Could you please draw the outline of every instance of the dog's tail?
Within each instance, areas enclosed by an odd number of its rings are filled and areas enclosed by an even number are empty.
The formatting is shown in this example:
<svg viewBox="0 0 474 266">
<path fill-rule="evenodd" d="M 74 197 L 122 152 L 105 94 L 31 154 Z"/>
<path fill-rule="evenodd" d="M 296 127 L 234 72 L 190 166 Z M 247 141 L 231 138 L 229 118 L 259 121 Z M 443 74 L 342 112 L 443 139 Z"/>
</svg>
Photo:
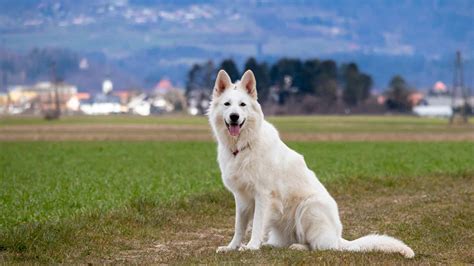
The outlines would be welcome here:
<svg viewBox="0 0 474 266">
<path fill-rule="evenodd" d="M 375 251 L 379 251 L 389 253 L 399 253 L 406 258 L 412 258 L 416 255 L 411 248 L 401 241 L 392 237 L 384 235 L 371 234 L 351 241 L 349 241 L 341 238 L 341 244 L 340 246 L 341 250 L 351 251 L 356 252 Z"/>
</svg>

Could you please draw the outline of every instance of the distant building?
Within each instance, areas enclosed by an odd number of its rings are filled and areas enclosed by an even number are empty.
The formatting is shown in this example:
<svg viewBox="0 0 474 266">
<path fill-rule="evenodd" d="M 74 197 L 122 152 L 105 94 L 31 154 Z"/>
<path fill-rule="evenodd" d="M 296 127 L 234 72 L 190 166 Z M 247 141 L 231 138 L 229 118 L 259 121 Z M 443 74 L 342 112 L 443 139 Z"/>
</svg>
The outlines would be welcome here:
<svg viewBox="0 0 474 266">
<path fill-rule="evenodd" d="M 419 105 L 418 105 L 413 108 L 413 112 L 417 115 L 421 116 L 436 117 L 448 117 L 452 116 L 453 112 L 452 105 L 451 107 L 452 101 L 452 97 L 448 95 L 428 95 L 420 101 Z"/>
<path fill-rule="evenodd" d="M 211 97 L 210 92 L 209 90 L 193 90 L 189 92 L 187 99 L 188 108 L 187 109 L 189 114 L 194 115 L 198 115 L 205 114 L 205 113 L 209 106 Z"/>
<path fill-rule="evenodd" d="M 106 94 L 104 95 L 111 93 L 113 89 L 113 84 L 111 80 L 107 79 L 103 81 L 102 86 L 102 90 L 103 94 Z"/>
<path fill-rule="evenodd" d="M 173 89 L 175 89 L 174 88 L 170 80 L 166 79 L 161 79 L 155 86 L 154 90 L 156 93 L 165 94 L 169 91 Z"/>
<path fill-rule="evenodd" d="M 135 95 L 131 97 L 127 105 L 129 113 L 145 116 L 153 114 L 157 114 L 166 113 L 183 110 L 186 106 L 186 99 L 182 90 L 174 87 L 170 80 L 166 79 L 162 79 L 154 86 L 152 91 Z"/>
<path fill-rule="evenodd" d="M 421 92 L 415 91 L 414 91 L 410 93 L 408 97 L 408 100 L 411 106 L 411 107 L 419 105 L 425 97 L 425 94 Z"/>
<path fill-rule="evenodd" d="M 122 112 L 122 106 L 120 102 L 120 98 L 118 96 L 103 94 L 97 94 L 91 99 L 80 102 L 80 110 L 86 114 L 91 115 L 100 115 L 117 114 Z"/>
<path fill-rule="evenodd" d="M 449 94 L 449 92 L 447 88 L 446 84 L 441 81 L 437 81 L 433 86 L 432 91 L 431 89 L 431 94 L 440 95 L 445 95 Z"/>
<path fill-rule="evenodd" d="M 0 92 L 0 114 L 8 113 L 7 112 L 7 107 L 9 100 L 8 94 Z"/>
<path fill-rule="evenodd" d="M 128 104 L 127 105 L 129 112 L 133 114 L 137 114 L 143 116 L 147 116 L 151 114 L 151 105 L 149 101 L 148 100 L 148 96 L 144 93 L 142 93 L 131 98 Z"/>
<path fill-rule="evenodd" d="M 9 99 L 7 112 L 13 114 L 25 113 L 38 114 L 43 113 L 56 108 L 56 104 L 57 102 L 62 113 L 73 111 L 69 108 L 68 103 L 73 96 L 77 95 L 77 87 L 73 85 L 62 82 L 55 83 L 47 82 L 40 82 L 30 86 L 25 86 L 21 85 L 10 87 L 8 94 L 8 99 Z"/>
<path fill-rule="evenodd" d="M 453 99 L 451 93 L 445 83 L 441 81 L 437 81 L 432 88 L 424 98 L 413 108 L 413 112 L 417 115 L 421 116 L 438 117 L 451 117 L 453 114 L 453 107 L 456 108 L 461 106 L 464 104 L 464 100 L 460 97 L 456 97 L 453 102 Z M 472 105 L 474 102 L 474 98 L 472 97 L 468 99 L 468 104 Z"/>
</svg>

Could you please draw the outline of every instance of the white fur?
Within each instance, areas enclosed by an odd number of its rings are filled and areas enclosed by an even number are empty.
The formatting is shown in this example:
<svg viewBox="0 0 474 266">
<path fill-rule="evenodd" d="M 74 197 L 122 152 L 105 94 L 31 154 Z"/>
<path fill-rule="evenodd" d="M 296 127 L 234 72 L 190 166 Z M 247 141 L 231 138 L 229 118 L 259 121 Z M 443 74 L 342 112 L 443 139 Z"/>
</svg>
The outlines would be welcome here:
<svg viewBox="0 0 474 266">
<path fill-rule="evenodd" d="M 400 240 L 384 235 L 370 235 L 351 241 L 342 238 L 342 225 L 340 221 L 337 204 L 315 175 L 306 165 L 303 156 L 291 149 L 282 142 L 276 129 L 265 120 L 257 99 L 255 79 L 252 71 L 247 71 L 240 82 L 232 84 L 227 74 L 221 70 L 218 75 L 210 108 L 208 114 L 210 123 L 218 143 L 218 160 L 224 184 L 227 189 L 233 193 L 236 204 L 235 235 L 229 244 L 218 248 L 217 252 L 236 250 L 258 250 L 263 244 L 278 247 L 290 247 L 295 249 L 330 250 L 397 252 L 408 258 L 414 257 L 414 252 Z M 239 136 L 234 137 L 230 135 L 226 125 L 232 112 L 239 115 L 239 124 L 243 122 Z M 245 245 L 242 244 L 246 229 L 252 220 L 251 240 Z M 236 155 L 232 154 L 236 150 L 240 151 Z M 242 102 L 247 106 L 240 106 Z M 224 105 L 228 101 L 228 106 Z"/>
</svg>

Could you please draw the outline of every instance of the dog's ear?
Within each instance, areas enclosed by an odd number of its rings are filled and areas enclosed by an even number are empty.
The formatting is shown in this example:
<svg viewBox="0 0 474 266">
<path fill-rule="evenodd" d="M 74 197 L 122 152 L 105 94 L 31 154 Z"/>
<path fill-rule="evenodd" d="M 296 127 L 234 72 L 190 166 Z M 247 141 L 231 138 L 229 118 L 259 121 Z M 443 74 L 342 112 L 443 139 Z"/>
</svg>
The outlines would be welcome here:
<svg viewBox="0 0 474 266">
<path fill-rule="evenodd" d="M 220 70 L 218 73 L 215 83 L 214 90 L 214 97 L 217 97 L 221 95 L 225 90 L 225 89 L 229 88 L 232 84 L 231 80 L 229 76 L 226 72 L 225 70 Z"/>
<path fill-rule="evenodd" d="M 241 84 L 243 88 L 247 91 L 249 95 L 255 99 L 257 99 L 256 80 L 254 74 L 251 70 L 247 70 L 243 75 L 241 80 Z"/>
</svg>

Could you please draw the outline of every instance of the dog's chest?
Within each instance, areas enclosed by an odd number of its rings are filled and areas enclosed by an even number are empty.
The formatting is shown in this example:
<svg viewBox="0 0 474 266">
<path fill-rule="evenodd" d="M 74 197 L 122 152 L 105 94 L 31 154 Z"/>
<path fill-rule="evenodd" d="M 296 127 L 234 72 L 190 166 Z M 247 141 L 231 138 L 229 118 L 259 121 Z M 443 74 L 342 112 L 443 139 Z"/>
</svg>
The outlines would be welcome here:
<svg viewBox="0 0 474 266">
<path fill-rule="evenodd" d="M 236 154 L 238 155 L 225 156 L 225 158 L 220 158 L 219 162 L 222 172 L 222 178 L 225 186 L 230 190 L 234 192 L 239 192 L 246 191 L 250 192 L 255 187 L 255 183 L 260 173 L 259 169 L 255 163 L 250 157 L 246 157 L 241 154 Z"/>
</svg>

